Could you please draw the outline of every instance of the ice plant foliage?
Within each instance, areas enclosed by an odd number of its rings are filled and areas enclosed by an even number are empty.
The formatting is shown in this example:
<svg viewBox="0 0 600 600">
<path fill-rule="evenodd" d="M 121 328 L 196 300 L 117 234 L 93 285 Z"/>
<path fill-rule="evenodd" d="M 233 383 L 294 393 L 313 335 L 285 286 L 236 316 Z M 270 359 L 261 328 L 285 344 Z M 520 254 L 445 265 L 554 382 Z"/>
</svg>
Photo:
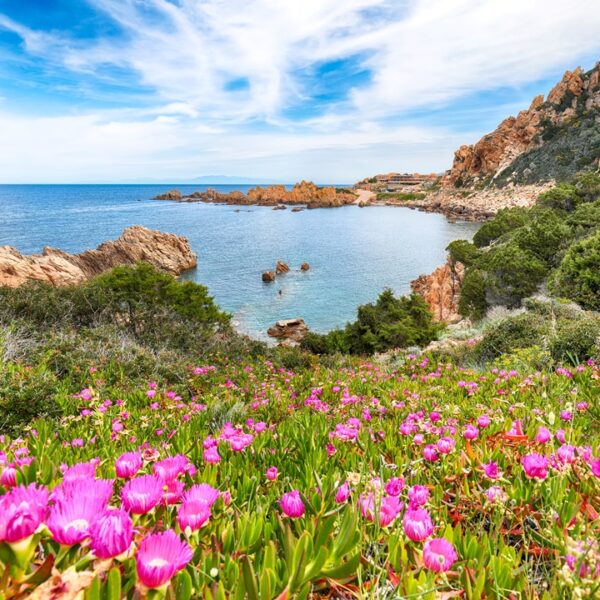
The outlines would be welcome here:
<svg viewBox="0 0 600 600">
<path fill-rule="evenodd" d="M 222 357 L 213 365 L 191 365 L 180 373 L 174 388 L 159 380 L 136 385 L 122 379 L 113 388 L 116 374 L 96 365 L 82 370 L 89 378 L 69 394 L 69 415 L 58 422 L 40 420 L 14 438 L 0 433 L 0 598 L 48 597 L 78 578 L 90 598 L 181 598 L 410 597 L 496 597 L 505 591 L 523 599 L 594 598 L 600 588 L 600 431 L 597 423 L 600 370 L 594 363 L 549 371 L 502 369 L 475 371 L 408 355 L 393 368 L 350 358 L 337 368 L 315 364 L 301 372 L 255 358 L 244 366 Z"/>
</svg>

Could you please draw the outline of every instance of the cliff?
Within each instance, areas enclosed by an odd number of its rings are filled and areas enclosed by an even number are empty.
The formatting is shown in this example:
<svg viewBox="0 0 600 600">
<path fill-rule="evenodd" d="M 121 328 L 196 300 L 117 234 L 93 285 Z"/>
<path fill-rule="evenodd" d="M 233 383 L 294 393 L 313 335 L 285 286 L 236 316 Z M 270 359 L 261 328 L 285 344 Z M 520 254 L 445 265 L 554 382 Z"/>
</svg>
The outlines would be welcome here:
<svg viewBox="0 0 600 600">
<path fill-rule="evenodd" d="M 442 183 L 451 187 L 465 187 L 493 183 L 501 186 L 508 184 L 529 184 L 545 181 L 566 179 L 580 170 L 588 167 L 592 168 L 600 164 L 600 62 L 591 71 L 585 72 L 580 68 L 565 73 L 562 79 L 549 93 L 545 100 L 543 95 L 534 98 L 529 108 L 504 120 L 495 131 L 486 135 L 475 144 L 462 146 L 456 151 L 452 167 L 442 179 Z"/>
<path fill-rule="evenodd" d="M 15 287 L 32 280 L 43 281 L 55 286 L 60 286 L 80 283 L 116 266 L 131 264 L 141 261 L 147 262 L 166 272 L 177 275 L 186 270 L 195 267 L 197 263 L 196 256 L 192 251 L 186 238 L 175 235 L 152 230 L 139 226 L 126 228 L 118 239 L 102 243 L 98 248 L 78 254 L 70 254 L 57 249 L 46 247 L 41 254 L 24 255 L 11 246 L 0 246 L 0 285 Z"/>
<path fill-rule="evenodd" d="M 460 321 L 461 317 L 458 311 L 461 287 L 464 276 L 465 268 L 460 262 L 452 262 L 449 258 L 446 264 L 437 268 L 430 275 L 421 275 L 415 280 L 411 282 L 411 290 L 423 297 L 427 303 L 435 321 L 451 323 Z"/>
</svg>

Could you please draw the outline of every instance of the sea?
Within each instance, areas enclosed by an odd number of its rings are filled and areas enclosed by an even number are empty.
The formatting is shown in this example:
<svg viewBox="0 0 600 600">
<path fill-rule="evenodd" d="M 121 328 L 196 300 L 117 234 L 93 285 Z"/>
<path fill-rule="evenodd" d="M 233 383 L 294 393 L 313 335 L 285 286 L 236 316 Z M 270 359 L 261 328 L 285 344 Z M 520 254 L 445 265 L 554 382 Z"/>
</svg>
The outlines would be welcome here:
<svg viewBox="0 0 600 600">
<path fill-rule="evenodd" d="M 358 305 L 375 301 L 385 287 L 398 294 L 410 293 L 410 282 L 420 274 L 429 273 L 444 262 L 448 243 L 457 239 L 471 239 L 478 227 L 477 223 L 448 221 L 443 215 L 420 212 L 402 207 L 346 207 L 295 212 L 268 207 L 217 205 L 152 200 L 157 195 L 175 187 L 185 194 L 211 187 L 223 192 L 235 190 L 247 191 L 251 185 L 0 185 L 0 245 L 10 245 L 25 253 L 40 252 L 45 245 L 73 252 L 94 248 L 103 241 L 116 238 L 126 227 L 137 224 L 187 237 L 198 256 L 198 267 L 182 276 L 205 285 L 220 307 L 231 312 L 236 329 L 257 339 L 267 340 L 266 330 L 279 319 L 302 317 L 312 331 L 325 332 L 355 319 Z M 291 272 L 278 276 L 274 283 L 262 283 L 261 274 L 274 268 L 278 259 L 290 264 Z M 308 262 L 311 269 L 302 273 L 299 268 L 302 262 Z"/>
</svg>

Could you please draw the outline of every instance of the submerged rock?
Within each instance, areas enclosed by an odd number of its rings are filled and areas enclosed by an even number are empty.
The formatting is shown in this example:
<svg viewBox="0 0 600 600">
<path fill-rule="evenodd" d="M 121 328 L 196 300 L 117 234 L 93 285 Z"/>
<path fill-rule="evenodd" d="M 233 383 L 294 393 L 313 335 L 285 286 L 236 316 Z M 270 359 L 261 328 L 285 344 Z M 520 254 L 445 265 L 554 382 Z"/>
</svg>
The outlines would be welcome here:
<svg viewBox="0 0 600 600">
<path fill-rule="evenodd" d="M 304 272 L 309 270 L 310 268 L 310 267 L 309 263 L 305 262 L 304 261 L 301 265 L 300 270 Z"/>
<path fill-rule="evenodd" d="M 283 320 L 277 321 L 275 325 L 269 328 L 267 332 L 269 336 L 283 340 L 287 342 L 299 343 L 309 330 L 303 319 L 299 318 L 295 318 L 293 319 Z"/>
<path fill-rule="evenodd" d="M 57 249 L 46 247 L 41 254 L 23 255 L 15 247 L 5 246 L 0 247 L 0 285 L 16 287 L 28 281 L 42 281 L 55 286 L 61 286 L 81 283 L 119 265 L 131 265 L 141 261 L 147 262 L 168 273 L 176 275 L 197 265 L 197 257 L 192 251 L 187 238 L 163 232 L 151 230 L 141 226 L 126 228 L 118 239 L 104 242 L 96 249 L 77 254 L 71 254 Z"/>
<path fill-rule="evenodd" d="M 262 281 L 265 282 L 271 282 L 275 281 L 275 272 L 271 271 L 267 271 L 262 274 Z"/>
</svg>

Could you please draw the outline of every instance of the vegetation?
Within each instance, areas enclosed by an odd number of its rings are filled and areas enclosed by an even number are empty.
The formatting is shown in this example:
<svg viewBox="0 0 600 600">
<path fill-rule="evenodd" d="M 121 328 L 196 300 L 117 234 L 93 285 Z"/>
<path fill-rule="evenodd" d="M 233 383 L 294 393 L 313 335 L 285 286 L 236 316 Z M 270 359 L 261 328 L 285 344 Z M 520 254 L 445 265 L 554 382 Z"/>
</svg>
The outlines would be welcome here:
<svg viewBox="0 0 600 600">
<path fill-rule="evenodd" d="M 539 204 L 530 209 L 518 208 L 499 211 L 496 217 L 483 225 L 474 237 L 472 246 L 466 242 L 454 242 L 450 249 L 451 255 L 463 257 L 467 266 L 459 309 L 463 315 L 475 319 L 481 319 L 489 308 L 498 305 L 514 308 L 521 306 L 524 299 L 532 295 L 548 282 L 552 292 L 581 304 L 585 309 L 599 310 L 600 270 L 600 174 L 587 172 L 579 175 L 570 182 L 561 184 L 541 195 Z"/>
<path fill-rule="evenodd" d="M 407 202 L 415 200 L 420 200 L 424 199 L 427 195 L 426 193 L 416 192 L 378 192 L 376 198 L 379 201 L 390 201 Z"/>
<path fill-rule="evenodd" d="M 357 321 L 347 324 L 343 330 L 335 330 L 323 335 L 312 333 L 304 338 L 301 345 L 305 349 L 316 354 L 330 354 L 338 352 L 353 354 L 372 354 L 394 348 L 405 348 L 411 346 L 423 346 L 436 338 L 441 329 L 440 325 L 434 323 L 426 302 L 416 294 L 396 298 L 391 290 L 384 290 L 375 303 L 363 305 L 358 308 Z"/>
</svg>

